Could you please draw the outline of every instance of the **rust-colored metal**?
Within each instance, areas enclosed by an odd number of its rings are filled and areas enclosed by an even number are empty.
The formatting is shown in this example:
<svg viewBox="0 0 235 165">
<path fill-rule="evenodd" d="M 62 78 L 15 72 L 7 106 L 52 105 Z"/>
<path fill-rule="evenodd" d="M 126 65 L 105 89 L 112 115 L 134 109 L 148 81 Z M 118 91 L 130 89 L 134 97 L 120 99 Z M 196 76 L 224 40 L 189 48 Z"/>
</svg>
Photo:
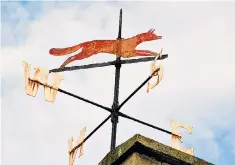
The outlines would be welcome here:
<svg viewBox="0 0 235 165">
<path fill-rule="evenodd" d="M 35 97 L 39 88 L 40 84 L 37 82 L 39 82 L 44 85 L 44 97 L 46 101 L 54 103 L 56 95 L 60 84 L 61 82 L 64 78 L 63 76 L 57 73 L 52 73 L 50 74 L 52 78 L 52 85 L 48 84 L 48 80 L 49 70 L 44 68 L 37 68 L 39 67 L 34 68 L 35 71 L 32 80 L 30 77 L 30 71 L 31 65 L 24 61 L 23 62 L 25 78 L 25 86 L 26 94 L 31 96 Z"/>
<path fill-rule="evenodd" d="M 194 149 L 191 147 L 188 149 L 185 148 L 180 146 L 179 141 L 179 139 L 181 143 L 183 142 L 182 138 L 182 134 L 177 132 L 179 127 L 186 129 L 191 135 L 192 133 L 192 131 L 193 127 L 191 126 L 186 125 L 181 123 L 179 123 L 173 120 L 170 121 L 172 134 L 173 133 L 179 136 L 180 136 L 180 138 L 174 135 L 172 135 L 171 140 L 171 146 L 176 149 L 191 155 L 194 155 Z"/>
<path fill-rule="evenodd" d="M 72 153 L 71 151 L 73 150 L 73 137 L 71 137 L 68 142 L 69 148 L 69 165 L 73 165 L 74 163 L 75 158 L 77 154 L 77 152 L 79 148 L 75 149 Z M 85 134 L 86 128 L 85 126 L 80 132 L 80 136 L 78 138 L 77 144 L 76 146 L 80 144 L 80 143 L 84 141 Z M 79 155 L 78 157 L 82 156 L 84 153 L 84 143 L 80 146 L 80 150 Z"/>
<path fill-rule="evenodd" d="M 142 33 L 130 38 L 126 39 L 118 40 L 120 39 L 112 40 L 95 40 L 82 43 L 71 47 L 63 48 L 54 48 L 50 49 L 49 53 L 52 55 L 57 56 L 61 56 L 76 52 L 77 51 L 82 48 L 81 52 L 73 56 L 68 58 L 60 67 L 64 67 L 68 64 L 76 60 L 81 60 L 83 59 L 99 53 L 107 53 L 117 55 L 126 58 L 140 56 L 153 56 L 153 52 L 146 50 L 137 50 L 135 49 L 140 43 L 154 40 L 161 39 L 162 37 L 155 34 L 154 33 L 154 29 L 150 29 L 148 32 Z"/>
<path fill-rule="evenodd" d="M 156 66 L 156 62 L 158 58 L 162 56 L 162 48 L 160 52 L 161 53 L 151 53 L 155 56 L 156 56 L 152 64 L 151 65 L 151 72 L 152 78 L 155 77 L 156 77 L 156 81 L 152 84 L 149 83 L 151 82 L 148 82 L 147 87 L 147 94 L 151 88 L 152 89 L 158 85 L 162 79 L 163 75 L 163 73 L 164 69 L 162 65 L 160 65 Z M 154 71 L 158 70 L 160 70 L 156 72 Z M 156 73 L 154 74 L 153 74 L 154 72 Z"/>
<path fill-rule="evenodd" d="M 24 67 L 25 83 L 25 87 L 26 93 L 27 95 L 35 97 L 39 88 L 39 84 L 30 80 L 30 74 L 29 70 L 30 72 L 31 65 L 24 61 L 22 62 Z M 37 74 L 37 72 L 35 72 L 34 78 L 36 78 Z"/>
</svg>

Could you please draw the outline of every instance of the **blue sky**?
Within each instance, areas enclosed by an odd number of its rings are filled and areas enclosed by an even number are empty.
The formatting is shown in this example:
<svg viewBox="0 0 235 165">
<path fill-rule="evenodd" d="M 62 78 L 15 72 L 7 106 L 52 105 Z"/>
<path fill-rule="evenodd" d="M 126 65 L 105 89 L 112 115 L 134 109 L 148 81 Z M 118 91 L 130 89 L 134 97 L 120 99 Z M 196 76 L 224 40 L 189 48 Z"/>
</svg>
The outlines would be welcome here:
<svg viewBox="0 0 235 165">
<path fill-rule="evenodd" d="M 2 147 L 2 164 L 36 164 L 67 163 L 67 140 L 72 136 L 77 136 L 83 127 L 87 125 L 87 133 L 91 132 L 108 114 L 99 109 L 76 100 L 62 94 L 58 94 L 56 102 L 52 104 L 43 101 L 42 91 L 34 98 L 26 96 L 24 89 L 23 67 L 20 63 L 24 60 L 35 66 L 46 67 L 50 69 L 59 67 L 67 57 L 54 57 L 49 55 L 48 50 L 53 47 L 64 47 L 95 39 L 113 39 L 117 38 L 119 8 L 123 8 L 123 34 L 125 38 L 147 31 L 152 28 L 156 28 L 156 33 L 163 36 L 162 41 L 149 42 L 139 46 L 138 49 L 146 49 L 158 51 L 162 48 L 164 52 L 169 54 L 169 59 L 160 62 L 164 67 L 164 76 L 162 82 L 147 95 L 146 88 L 142 89 L 126 106 L 123 111 L 132 116 L 169 130 L 171 118 L 193 126 L 194 130 L 192 135 L 185 134 L 185 142 L 195 148 L 195 156 L 216 164 L 225 165 L 233 165 L 235 161 L 235 133 L 234 129 L 235 123 L 234 119 L 235 113 L 235 76 L 232 72 L 235 68 L 234 63 L 235 59 L 233 46 L 235 35 L 234 31 L 235 25 L 233 18 L 235 14 L 234 8 L 235 2 L 110 2 L 2 2 L 1 8 L 2 15 L 1 20 L 2 25 L 1 30 L 1 65 L 2 75 L 1 79 Z M 64 72 L 65 79 L 61 88 L 75 93 L 110 107 L 112 101 L 113 79 L 114 69 L 108 67 L 86 71 Z M 97 164 L 106 154 L 109 150 L 110 144 L 110 121 L 93 136 L 85 145 L 85 156 L 75 160 L 77 164 Z M 149 63 L 122 66 L 120 100 L 124 99 L 129 94 L 142 82 L 149 73 Z M 124 119 L 120 119 L 117 143 L 120 144 L 137 133 L 144 135 L 169 146 L 169 136 L 136 123 L 131 123 Z M 87 63 L 114 60 L 114 56 L 101 54 L 85 60 L 77 62 L 70 65 L 79 65 Z M 103 97 L 98 94 L 102 91 Z"/>
</svg>

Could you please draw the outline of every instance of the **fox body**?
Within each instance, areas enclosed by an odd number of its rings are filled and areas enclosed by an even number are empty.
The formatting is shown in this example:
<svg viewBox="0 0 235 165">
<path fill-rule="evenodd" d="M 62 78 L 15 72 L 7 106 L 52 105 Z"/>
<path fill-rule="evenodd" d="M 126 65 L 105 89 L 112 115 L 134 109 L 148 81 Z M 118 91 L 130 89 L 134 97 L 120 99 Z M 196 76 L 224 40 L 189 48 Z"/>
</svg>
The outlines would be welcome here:
<svg viewBox="0 0 235 165">
<path fill-rule="evenodd" d="M 114 54 L 118 56 L 126 58 L 140 56 L 153 56 L 153 52 L 146 50 L 136 50 L 135 48 L 141 43 L 147 41 L 155 40 L 160 39 L 163 37 L 161 36 L 157 36 L 157 35 L 153 33 L 155 29 L 152 29 L 148 31 L 149 32 L 139 34 L 131 38 L 120 40 L 95 40 L 82 43 L 71 47 L 63 48 L 54 48 L 50 49 L 49 53 L 52 55 L 57 56 L 61 56 L 76 52 L 77 51 L 82 48 L 81 52 L 78 53 L 73 56 L 68 58 L 60 67 L 64 67 L 68 64 L 76 60 L 81 60 L 83 59 L 99 53 L 105 53 Z"/>
</svg>

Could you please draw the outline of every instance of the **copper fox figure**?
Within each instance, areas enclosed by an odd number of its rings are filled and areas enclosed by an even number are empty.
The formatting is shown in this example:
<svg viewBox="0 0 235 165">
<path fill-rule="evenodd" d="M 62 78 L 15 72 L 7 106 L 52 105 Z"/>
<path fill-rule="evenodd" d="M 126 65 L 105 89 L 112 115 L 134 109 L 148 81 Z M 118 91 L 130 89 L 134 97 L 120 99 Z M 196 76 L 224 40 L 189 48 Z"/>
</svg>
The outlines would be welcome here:
<svg viewBox="0 0 235 165">
<path fill-rule="evenodd" d="M 99 53 L 106 53 L 113 54 L 126 58 L 140 56 L 154 56 L 154 53 L 150 51 L 146 50 L 136 50 L 136 48 L 139 44 L 143 42 L 155 40 L 163 38 L 161 37 L 163 36 L 158 36 L 154 33 L 154 29 L 150 29 L 148 32 L 142 33 L 130 38 L 121 40 L 95 40 L 82 43 L 71 47 L 63 48 L 54 48 L 50 49 L 49 53 L 52 55 L 57 56 L 61 56 L 76 52 L 77 51 L 82 48 L 81 52 L 78 53 L 73 56 L 68 58 L 61 66 L 62 68 L 66 66 L 68 64 L 76 60 L 81 60 L 83 59 Z"/>
</svg>

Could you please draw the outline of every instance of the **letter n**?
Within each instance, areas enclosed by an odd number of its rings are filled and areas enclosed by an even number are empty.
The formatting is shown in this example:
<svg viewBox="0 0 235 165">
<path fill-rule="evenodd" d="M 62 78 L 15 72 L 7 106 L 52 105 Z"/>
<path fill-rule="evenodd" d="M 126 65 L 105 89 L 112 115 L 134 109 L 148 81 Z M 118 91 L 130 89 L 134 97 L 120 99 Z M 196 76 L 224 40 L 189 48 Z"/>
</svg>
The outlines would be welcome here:
<svg viewBox="0 0 235 165">
<path fill-rule="evenodd" d="M 69 165 L 73 165 L 78 149 L 80 148 L 80 150 L 79 157 L 83 155 L 84 153 L 84 143 L 80 145 L 82 146 L 78 147 L 77 147 L 79 144 L 83 142 L 85 134 L 86 128 L 87 127 L 83 128 L 80 132 L 80 136 L 78 138 L 77 144 L 74 148 L 73 145 L 73 137 L 70 138 L 68 142 L 69 146 Z"/>
</svg>

